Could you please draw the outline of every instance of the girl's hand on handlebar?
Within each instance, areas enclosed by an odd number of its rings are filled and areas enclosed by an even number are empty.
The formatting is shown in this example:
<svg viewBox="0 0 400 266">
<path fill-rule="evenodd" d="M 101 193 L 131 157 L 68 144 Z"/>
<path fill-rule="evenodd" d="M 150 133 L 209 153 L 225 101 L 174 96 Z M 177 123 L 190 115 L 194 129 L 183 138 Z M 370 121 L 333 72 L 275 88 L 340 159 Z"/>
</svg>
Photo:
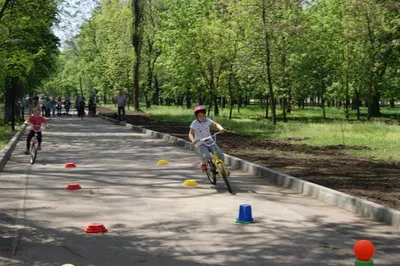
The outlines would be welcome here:
<svg viewBox="0 0 400 266">
<path fill-rule="evenodd" d="M 192 140 L 192 144 L 194 144 L 198 143 L 198 140 L 194 140 L 193 142 Z"/>
<path fill-rule="evenodd" d="M 226 130 L 224 128 L 219 131 L 221 134 L 222 134 L 226 132 Z"/>
</svg>

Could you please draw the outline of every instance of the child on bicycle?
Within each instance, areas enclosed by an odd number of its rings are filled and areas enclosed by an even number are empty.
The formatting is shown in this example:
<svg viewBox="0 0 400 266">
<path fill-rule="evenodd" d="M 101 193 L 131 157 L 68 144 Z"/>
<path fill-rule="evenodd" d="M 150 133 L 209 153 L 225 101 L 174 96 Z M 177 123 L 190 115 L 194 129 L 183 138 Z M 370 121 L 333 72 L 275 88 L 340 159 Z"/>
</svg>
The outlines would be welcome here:
<svg viewBox="0 0 400 266">
<path fill-rule="evenodd" d="M 35 108 L 34 113 L 25 121 L 25 124 L 32 124 L 30 131 L 27 138 L 26 146 L 27 148 L 25 152 L 26 155 L 29 155 L 30 144 L 31 138 L 35 135 L 35 131 L 38 131 L 37 135 L 38 143 L 38 150 L 41 150 L 42 135 L 40 130 L 41 128 L 42 123 L 45 123 L 45 128 L 48 128 L 48 120 L 41 115 L 41 111 L 39 108 Z"/>
<path fill-rule="evenodd" d="M 225 133 L 225 129 L 218 123 L 206 117 L 206 109 L 204 105 L 199 105 L 194 108 L 194 115 L 196 116 L 196 120 L 191 123 L 188 137 L 195 145 L 197 153 L 201 156 L 202 161 L 200 167 L 203 172 L 206 172 L 207 168 L 206 162 L 210 159 L 210 148 L 203 143 L 199 142 L 200 140 L 211 136 L 210 126 L 215 126 L 221 133 Z M 212 148 L 215 149 L 218 156 L 221 160 L 224 160 L 224 154 L 216 143 Z"/>
</svg>

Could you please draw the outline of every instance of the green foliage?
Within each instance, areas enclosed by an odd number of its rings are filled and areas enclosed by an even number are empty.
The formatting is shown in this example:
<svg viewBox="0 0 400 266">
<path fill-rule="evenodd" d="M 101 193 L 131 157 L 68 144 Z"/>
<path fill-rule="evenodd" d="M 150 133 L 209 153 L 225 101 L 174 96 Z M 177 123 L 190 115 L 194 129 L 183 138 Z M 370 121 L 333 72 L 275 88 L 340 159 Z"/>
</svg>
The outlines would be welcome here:
<svg viewBox="0 0 400 266">
<path fill-rule="evenodd" d="M 164 0 L 145 1 L 143 15 L 143 37 L 140 75 L 140 100 L 149 102 L 154 96 L 181 105 L 186 101 L 188 107 L 192 101 L 205 103 L 213 108 L 220 104 L 219 98 L 226 98 L 231 105 L 243 103 L 243 99 L 265 100 L 269 93 L 267 80 L 265 36 L 262 20 L 262 6 L 266 6 L 266 26 L 269 36 L 272 86 L 278 102 L 284 100 L 288 103 L 287 109 L 292 110 L 305 102 L 311 102 L 324 108 L 331 104 L 346 109 L 340 113 L 347 116 L 353 103 L 361 102 L 370 105 L 369 116 L 379 114 L 379 100 L 399 100 L 399 86 L 400 30 L 399 3 L 395 1 L 371 0 L 364 1 L 322 0 L 305 2 L 294 0 L 281 1 L 263 0 L 224 1 L 202 0 L 186 1 Z M 45 87 L 58 87 L 63 93 L 82 90 L 85 95 L 91 95 L 96 90 L 99 96 L 110 99 L 121 87 L 131 96 L 133 85 L 133 63 L 135 59 L 131 43 L 132 22 L 131 1 L 102 0 L 93 15 L 82 25 L 79 35 L 71 40 L 71 46 L 64 51 L 58 74 Z"/>
<path fill-rule="evenodd" d="M 0 35 L 2 42 L 0 42 L 0 63 L 1 61 L 0 87 L 6 86 L 5 81 L 6 77 L 13 77 L 17 78 L 23 91 L 19 92 L 19 95 L 30 92 L 39 87 L 42 80 L 50 75 L 53 70 L 52 66 L 58 51 L 57 46 L 58 40 L 52 32 L 51 27 L 56 20 L 57 9 L 55 0 L 44 1 L 34 1 L 22 0 L 8 5 L 0 24 Z M 5 1 L 0 1 L 1 7 Z"/>
</svg>

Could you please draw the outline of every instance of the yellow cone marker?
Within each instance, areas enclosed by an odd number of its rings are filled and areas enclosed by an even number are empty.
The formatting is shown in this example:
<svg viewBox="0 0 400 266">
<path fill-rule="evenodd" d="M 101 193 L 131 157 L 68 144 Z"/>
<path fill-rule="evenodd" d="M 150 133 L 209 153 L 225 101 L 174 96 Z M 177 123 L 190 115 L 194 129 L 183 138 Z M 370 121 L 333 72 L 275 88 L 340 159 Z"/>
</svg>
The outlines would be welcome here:
<svg viewBox="0 0 400 266">
<path fill-rule="evenodd" d="M 157 165 L 167 165 L 168 163 L 168 161 L 166 160 L 159 160 L 157 163 Z"/>
<path fill-rule="evenodd" d="M 183 186 L 189 186 L 193 187 L 198 185 L 197 184 L 196 180 L 186 180 L 183 182 Z"/>
</svg>

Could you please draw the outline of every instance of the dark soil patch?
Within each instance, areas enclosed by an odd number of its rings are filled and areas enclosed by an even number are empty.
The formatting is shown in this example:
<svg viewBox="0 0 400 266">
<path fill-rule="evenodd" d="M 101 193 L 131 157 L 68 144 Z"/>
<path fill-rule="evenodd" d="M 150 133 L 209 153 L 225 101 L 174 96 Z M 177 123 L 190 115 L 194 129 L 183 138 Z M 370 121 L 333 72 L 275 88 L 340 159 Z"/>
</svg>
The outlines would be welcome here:
<svg viewBox="0 0 400 266">
<path fill-rule="evenodd" d="M 360 150 L 369 149 L 366 147 L 337 145 L 333 146 L 317 147 L 295 143 L 303 139 L 297 138 L 270 140 L 258 138 L 250 138 L 230 133 L 219 136 L 218 142 L 221 148 L 225 153 L 256 163 L 283 173 L 361 198 L 395 209 L 400 210 L 400 164 L 368 159 L 362 159 L 346 154 L 344 150 L 355 149 Z M 167 133 L 180 138 L 188 140 L 189 125 L 183 126 L 177 123 L 153 121 L 145 113 L 127 112 L 126 122 L 160 132 Z M 105 108 L 99 108 L 100 113 L 110 117 L 114 117 L 115 112 Z"/>
</svg>

